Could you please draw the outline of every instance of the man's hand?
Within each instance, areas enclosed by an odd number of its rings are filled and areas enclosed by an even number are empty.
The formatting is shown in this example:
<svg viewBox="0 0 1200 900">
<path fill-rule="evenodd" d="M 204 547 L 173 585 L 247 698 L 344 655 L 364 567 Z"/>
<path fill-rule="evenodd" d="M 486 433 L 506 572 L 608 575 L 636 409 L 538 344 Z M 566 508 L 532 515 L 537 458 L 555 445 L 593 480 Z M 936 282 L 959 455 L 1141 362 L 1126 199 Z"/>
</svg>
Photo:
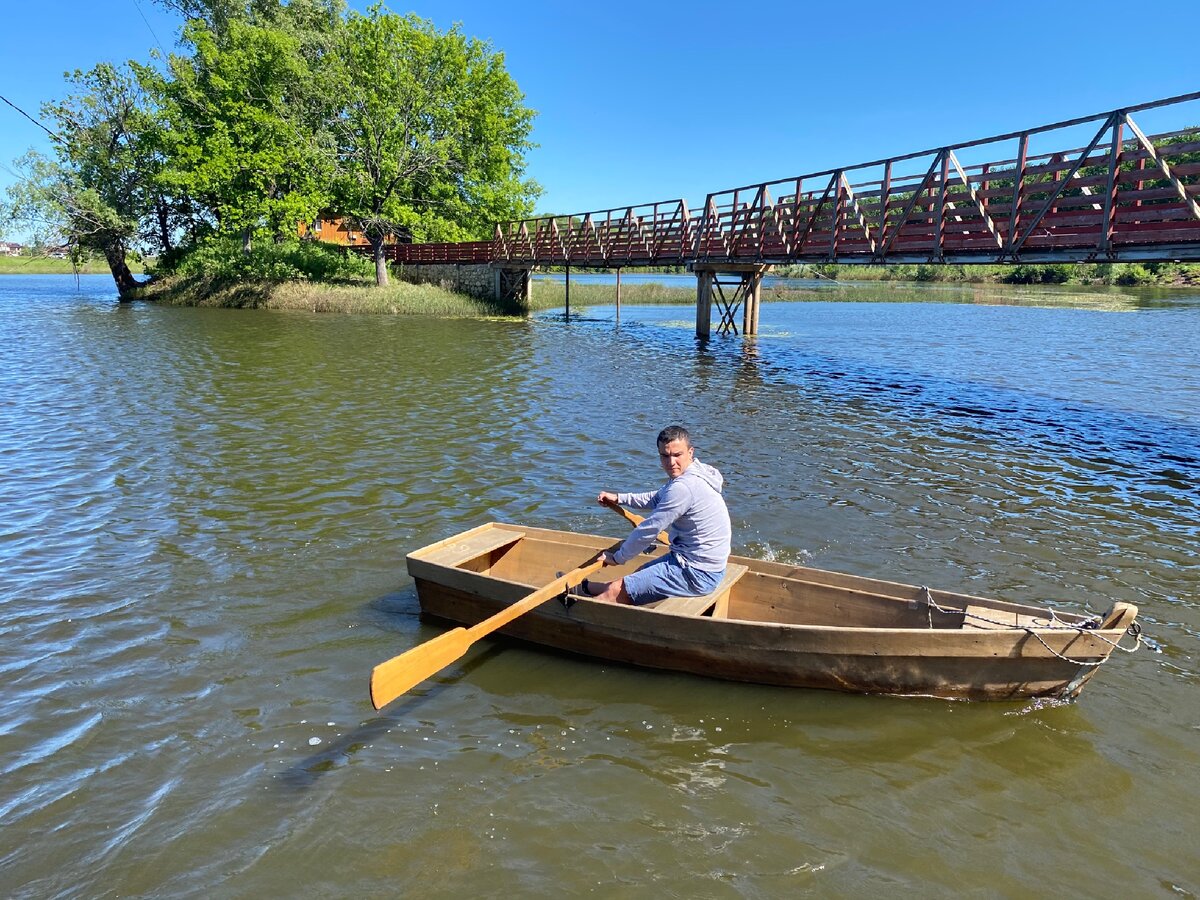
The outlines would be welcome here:
<svg viewBox="0 0 1200 900">
<path fill-rule="evenodd" d="M 601 491 L 597 498 L 598 505 L 604 505 L 607 503 L 618 503 L 618 496 L 616 493 L 605 491 Z"/>
<path fill-rule="evenodd" d="M 615 561 L 610 551 L 606 550 L 602 551 L 598 559 L 605 567 L 609 566 L 616 565 Z"/>
</svg>

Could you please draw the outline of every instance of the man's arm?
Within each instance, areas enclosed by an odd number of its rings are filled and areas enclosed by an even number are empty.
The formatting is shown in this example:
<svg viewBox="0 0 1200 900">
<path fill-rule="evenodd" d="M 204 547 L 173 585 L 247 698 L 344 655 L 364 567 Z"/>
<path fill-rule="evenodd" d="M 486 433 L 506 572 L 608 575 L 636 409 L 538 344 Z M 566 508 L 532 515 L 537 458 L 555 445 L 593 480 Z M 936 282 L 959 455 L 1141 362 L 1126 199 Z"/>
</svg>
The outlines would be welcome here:
<svg viewBox="0 0 1200 900">
<path fill-rule="evenodd" d="M 619 493 L 616 495 L 618 503 L 635 508 L 642 509 L 653 508 L 659 491 L 649 491 L 651 492 Z"/>
<path fill-rule="evenodd" d="M 685 484 L 675 481 L 668 485 L 665 491 L 661 492 L 660 498 L 650 514 L 635 528 L 614 555 L 614 559 L 617 564 L 624 564 L 655 543 L 658 533 L 665 530 L 687 511 L 691 498 L 690 490 Z M 642 495 L 619 494 L 621 498 Z"/>
</svg>

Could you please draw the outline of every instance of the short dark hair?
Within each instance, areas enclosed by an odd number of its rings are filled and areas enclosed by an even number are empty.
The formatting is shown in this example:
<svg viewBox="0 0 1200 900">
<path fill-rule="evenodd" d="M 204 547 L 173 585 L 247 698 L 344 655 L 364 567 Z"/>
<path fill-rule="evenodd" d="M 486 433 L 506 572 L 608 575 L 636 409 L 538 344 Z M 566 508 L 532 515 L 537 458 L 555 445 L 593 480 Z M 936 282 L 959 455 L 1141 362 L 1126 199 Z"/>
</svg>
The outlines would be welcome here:
<svg viewBox="0 0 1200 900">
<path fill-rule="evenodd" d="M 683 426 L 673 425 L 665 428 L 660 432 L 657 438 L 657 446 L 662 447 L 676 440 L 682 440 L 689 449 L 693 446 L 689 432 Z"/>
</svg>

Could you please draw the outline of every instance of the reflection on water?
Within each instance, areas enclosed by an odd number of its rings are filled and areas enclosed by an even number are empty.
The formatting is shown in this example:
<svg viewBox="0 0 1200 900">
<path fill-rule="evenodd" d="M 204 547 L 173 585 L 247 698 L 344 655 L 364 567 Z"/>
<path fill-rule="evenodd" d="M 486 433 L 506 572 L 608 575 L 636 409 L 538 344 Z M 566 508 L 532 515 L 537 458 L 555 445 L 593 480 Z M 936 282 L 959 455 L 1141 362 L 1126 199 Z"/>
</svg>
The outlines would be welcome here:
<svg viewBox="0 0 1200 900">
<path fill-rule="evenodd" d="M 774 896 L 799 889 L 841 896 L 891 892 L 1002 895 L 1198 893 L 1187 776 L 1200 762 L 1200 559 L 1200 312 L 1194 302 L 1141 299 L 1114 313 L 1089 301 L 962 302 L 975 288 L 820 287 L 820 299 L 765 305 L 759 338 L 696 340 L 689 307 L 610 307 L 486 322 L 117 306 L 106 279 L 0 278 L 0 671 L 6 682 L 0 701 L 0 888 L 6 896 L 271 893 L 294 883 L 320 894 L 393 893 L 400 884 L 430 896 L 658 891 L 669 896 Z M 404 553 L 489 519 L 618 535 L 622 522 L 590 503 L 598 489 L 649 486 L 659 478 L 652 437 L 672 420 L 694 428 L 700 457 L 725 471 L 738 552 L 1094 612 L 1118 600 L 1136 602 L 1159 653 L 1118 654 L 1073 704 L 974 704 L 887 700 L 739 685 L 607 666 L 491 641 L 378 716 L 365 700 L 370 666 L 441 631 L 419 620 Z"/>
</svg>

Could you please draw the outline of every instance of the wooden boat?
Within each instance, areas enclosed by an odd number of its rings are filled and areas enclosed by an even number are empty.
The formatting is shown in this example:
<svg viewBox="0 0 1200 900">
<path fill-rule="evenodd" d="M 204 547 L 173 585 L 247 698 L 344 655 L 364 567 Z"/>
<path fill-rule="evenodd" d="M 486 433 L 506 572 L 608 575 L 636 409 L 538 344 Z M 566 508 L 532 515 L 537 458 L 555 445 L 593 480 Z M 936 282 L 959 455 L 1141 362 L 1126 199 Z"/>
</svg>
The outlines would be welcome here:
<svg viewBox="0 0 1200 900">
<path fill-rule="evenodd" d="M 1128 633 L 1137 637 L 1136 606 L 1118 602 L 1103 616 L 1092 617 L 804 567 L 733 556 L 722 585 L 703 598 L 671 598 L 641 607 L 621 606 L 568 596 L 546 602 L 505 625 L 498 633 L 551 648 L 610 661 L 746 682 L 867 693 L 973 699 L 1006 699 L 1075 696 Z M 423 615 L 470 627 L 588 561 L 598 550 L 612 546 L 613 538 L 490 522 L 408 554 L 407 565 L 416 586 Z M 605 577 L 627 574 L 646 560 L 648 555 L 624 566 L 604 570 Z"/>
</svg>

